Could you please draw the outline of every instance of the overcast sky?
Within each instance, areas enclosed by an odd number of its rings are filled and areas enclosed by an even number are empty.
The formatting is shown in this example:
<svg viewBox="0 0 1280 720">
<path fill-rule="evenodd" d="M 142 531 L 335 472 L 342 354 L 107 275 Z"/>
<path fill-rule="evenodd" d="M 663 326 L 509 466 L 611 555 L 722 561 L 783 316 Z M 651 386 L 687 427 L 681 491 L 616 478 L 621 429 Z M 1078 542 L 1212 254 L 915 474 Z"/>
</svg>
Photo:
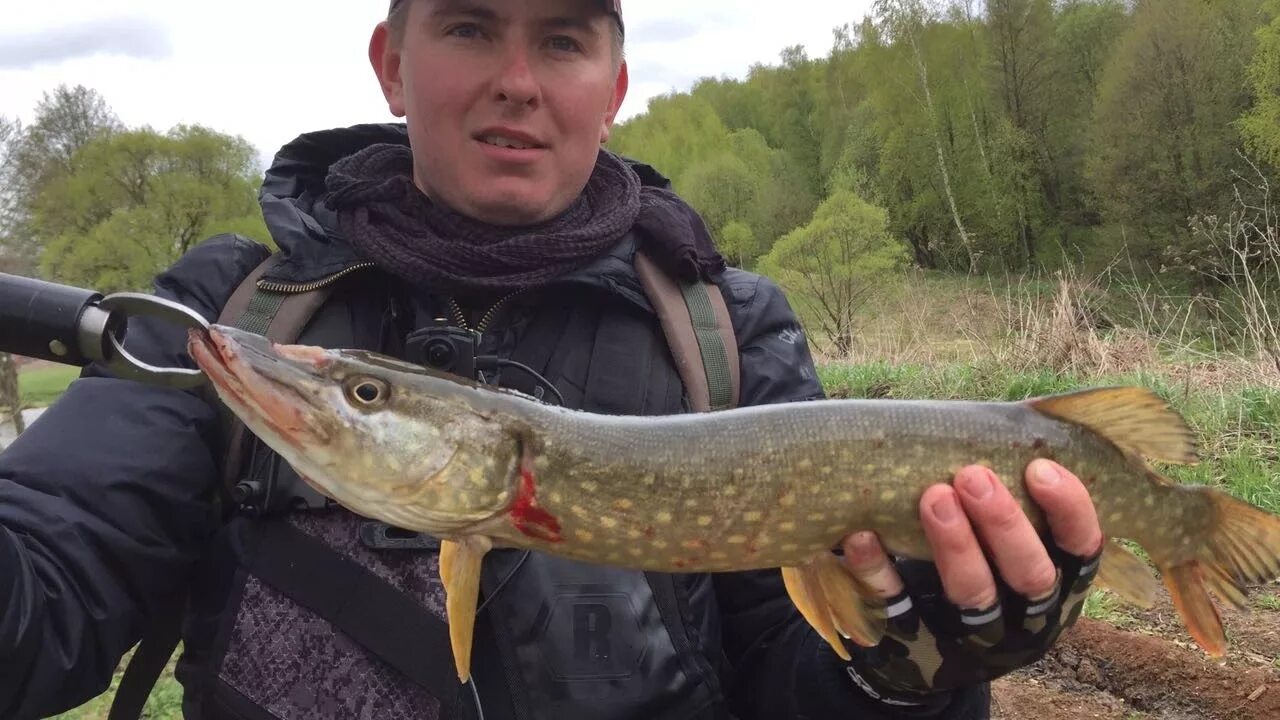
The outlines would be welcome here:
<svg viewBox="0 0 1280 720">
<path fill-rule="evenodd" d="M 111 0 L 46 0 L 42 2 L 7 0 L 0 26 L 0 115 L 28 120 L 42 93 L 60 84 L 83 84 L 100 92 L 125 124 L 165 130 L 178 123 L 199 123 L 249 139 L 267 159 L 286 142 L 306 131 L 351 124 L 392 120 L 365 56 L 370 29 L 385 15 L 386 0 Z M 621 114 L 624 119 L 644 111 L 649 98 L 673 90 L 686 90 L 695 79 L 708 75 L 742 77 L 753 62 L 775 63 L 783 47 L 802 43 L 813 58 L 828 55 L 834 27 L 860 20 L 872 0 L 792 0 L 788 2 L 747 4 L 741 0 L 630 0 L 624 3 L 632 86 Z"/>
</svg>

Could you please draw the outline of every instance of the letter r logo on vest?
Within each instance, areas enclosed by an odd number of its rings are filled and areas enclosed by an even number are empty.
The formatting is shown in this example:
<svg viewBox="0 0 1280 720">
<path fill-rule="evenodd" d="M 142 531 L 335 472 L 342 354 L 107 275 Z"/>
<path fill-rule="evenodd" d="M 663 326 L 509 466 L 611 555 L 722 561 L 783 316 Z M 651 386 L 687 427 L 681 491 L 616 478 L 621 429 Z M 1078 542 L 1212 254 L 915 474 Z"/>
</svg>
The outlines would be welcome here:
<svg viewBox="0 0 1280 720">
<path fill-rule="evenodd" d="M 629 678 L 635 673 L 644 650 L 638 615 L 627 594 L 603 592 L 601 586 L 571 586 L 558 594 L 550 608 L 544 611 L 536 624 L 540 647 L 555 679 L 568 682 Z"/>
</svg>

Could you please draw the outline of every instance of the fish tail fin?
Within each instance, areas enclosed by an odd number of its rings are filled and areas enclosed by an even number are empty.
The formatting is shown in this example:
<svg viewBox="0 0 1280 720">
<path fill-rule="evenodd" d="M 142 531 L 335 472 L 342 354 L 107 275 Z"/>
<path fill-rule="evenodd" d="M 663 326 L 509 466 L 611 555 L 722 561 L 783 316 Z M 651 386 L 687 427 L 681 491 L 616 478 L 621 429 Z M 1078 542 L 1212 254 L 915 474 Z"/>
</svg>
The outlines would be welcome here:
<svg viewBox="0 0 1280 720">
<path fill-rule="evenodd" d="M 836 556 L 830 553 L 824 553 L 803 566 L 781 568 L 784 584 L 791 599 L 801 614 L 843 660 L 851 660 L 850 655 L 840 638 L 847 638 L 864 647 L 877 645 L 884 634 L 886 619 L 885 610 L 863 600 L 871 595 L 868 589 L 861 587 Z"/>
<path fill-rule="evenodd" d="M 1280 517 L 1212 488 L 1187 489 L 1208 496 L 1214 516 L 1209 534 L 1198 551 L 1187 560 L 1173 563 L 1157 563 L 1176 606 L 1193 637 L 1202 648 L 1212 656 L 1219 657 L 1225 653 L 1226 641 L 1220 615 L 1209 597 L 1209 591 L 1236 608 L 1246 608 L 1245 586 L 1264 584 L 1280 578 Z"/>
<path fill-rule="evenodd" d="M 1106 438 L 1127 454 L 1143 456 L 1151 460 L 1182 464 L 1197 464 L 1198 452 L 1194 433 L 1183 418 L 1153 391 L 1140 387 L 1115 387 L 1093 389 L 1036 398 L 1026 401 L 1034 410 L 1060 420 L 1085 427 Z"/>
<path fill-rule="evenodd" d="M 1164 569 L 1162 576 L 1173 603 L 1192 637 L 1203 650 L 1213 657 L 1222 657 L 1226 650 L 1226 638 L 1220 614 L 1210 597 L 1205 582 L 1200 561 L 1194 560 Z"/>
</svg>

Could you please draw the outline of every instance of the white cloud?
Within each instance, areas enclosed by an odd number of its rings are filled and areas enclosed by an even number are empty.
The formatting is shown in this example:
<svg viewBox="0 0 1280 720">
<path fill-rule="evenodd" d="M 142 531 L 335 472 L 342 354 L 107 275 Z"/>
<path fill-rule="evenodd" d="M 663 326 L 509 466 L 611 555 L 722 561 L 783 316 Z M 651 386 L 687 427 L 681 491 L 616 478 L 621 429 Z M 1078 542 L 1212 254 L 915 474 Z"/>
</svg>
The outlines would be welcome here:
<svg viewBox="0 0 1280 720">
<path fill-rule="evenodd" d="M 267 158 L 300 133 L 330 127 L 391 120 L 366 58 L 369 31 L 385 14 L 385 0 L 232 0 L 175 3 L 170 0 L 59 0 L 41 3 L 9 3 L 0 35 L 0 114 L 29 121 L 40 96 L 60 84 L 83 84 L 100 92 L 126 125 L 167 129 L 177 123 L 199 123 L 248 138 Z M 871 0 L 796 0 L 783 4 L 749 4 L 731 0 L 668 0 L 630 0 L 624 4 L 632 85 L 621 118 L 641 113 L 653 95 L 684 89 L 699 76 L 742 76 L 753 63 L 775 63 L 783 47 L 803 43 L 813 58 L 828 53 L 834 26 L 860 20 Z"/>
</svg>

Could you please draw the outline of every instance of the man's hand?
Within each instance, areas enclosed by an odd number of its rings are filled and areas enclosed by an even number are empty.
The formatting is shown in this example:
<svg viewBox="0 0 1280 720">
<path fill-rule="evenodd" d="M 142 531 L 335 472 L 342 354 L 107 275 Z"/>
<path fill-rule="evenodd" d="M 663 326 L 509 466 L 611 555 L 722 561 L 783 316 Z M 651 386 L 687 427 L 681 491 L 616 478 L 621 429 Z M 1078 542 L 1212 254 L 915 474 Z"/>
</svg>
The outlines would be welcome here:
<svg viewBox="0 0 1280 720">
<path fill-rule="evenodd" d="M 1058 569 L 1031 524 L 1006 487 L 984 466 L 969 466 L 956 474 L 954 486 L 936 485 L 925 491 L 920 504 L 920 516 L 948 599 L 960 609 L 977 610 L 992 607 L 998 596 L 992 569 L 982 549 L 986 546 L 1001 578 L 1011 589 L 1034 601 L 1056 590 Z M 1066 553 L 1089 559 L 1102 550 L 1103 536 L 1091 498 L 1079 479 L 1060 465 L 1041 458 L 1028 465 L 1026 481 L 1033 500 L 1044 510 L 1054 542 Z M 853 574 L 887 600 L 900 594 L 904 588 L 902 579 L 872 532 L 852 534 L 843 541 L 844 559 Z"/>
<path fill-rule="evenodd" d="M 1060 465 L 1041 458 L 1028 465 L 1025 482 L 1033 500 L 1044 511 L 1052 541 L 1048 548 L 1005 486 L 987 467 L 967 466 L 956 475 L 953 485 L 934 485 L 923 494 L 918 511 L 934 556 L 929 572 L 916 572 L 926 563 L 892 562 L 872 532 L 856 533 L 843 539 L 844 561 L 853 574 L 888 605 L 888 633 L 878 647 L 858 651 L 848 673 L 869 693 L 908 699 L 919 694 L 987 681 L 1038 660 L 1076 618 L 1097 570 L 1104 539 L 1091 498 L 1078 478 Z M 905 584 L 901 569 L 913 567 Z"/>
</svg>

